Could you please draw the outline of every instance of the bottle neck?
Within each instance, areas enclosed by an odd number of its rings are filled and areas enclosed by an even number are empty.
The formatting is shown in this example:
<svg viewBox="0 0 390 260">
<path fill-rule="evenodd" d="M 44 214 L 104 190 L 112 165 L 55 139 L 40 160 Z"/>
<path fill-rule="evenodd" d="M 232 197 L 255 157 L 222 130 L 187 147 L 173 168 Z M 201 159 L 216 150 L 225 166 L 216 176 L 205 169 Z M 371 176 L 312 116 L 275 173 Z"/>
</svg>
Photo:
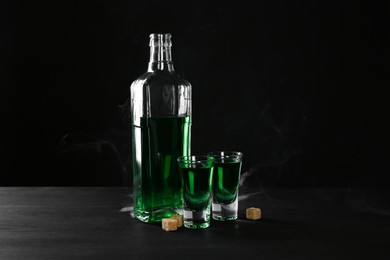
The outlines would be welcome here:
<svg viewBox="0 0 390 260">
<path fill-rule="evenodd" d="M 150 58 L 148 66 L 148 71 L 151 72 L 158 70 L 170 71 L 174 71 L 171 52 L 171 39 L 170 41 L 171 36 L 168 34 L 151 34 L 150 37 Z"/>
</svg>

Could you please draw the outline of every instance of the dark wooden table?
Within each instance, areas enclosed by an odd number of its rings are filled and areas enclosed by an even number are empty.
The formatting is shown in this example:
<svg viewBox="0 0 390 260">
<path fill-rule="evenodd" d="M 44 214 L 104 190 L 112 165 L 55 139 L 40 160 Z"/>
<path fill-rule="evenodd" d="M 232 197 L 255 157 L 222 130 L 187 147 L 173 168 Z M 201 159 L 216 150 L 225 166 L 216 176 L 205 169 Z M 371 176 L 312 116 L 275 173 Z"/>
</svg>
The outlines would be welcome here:
<svg viewBox="0 0 390 260">
<path fill-rule="evenodd" d="M 0 259 L 150 259 L 158 257 L 162 259 L 233 259 L 390 259 L 390 211 L 386 206 L 388 191 L 312 190 L 267 190 L 252 196 L 240 202 L 239 220 L 227 223 L 213 221 L 210 229 L 200 230 L 191 230 L 182 228 L 176 232 L 164 232 L 159 225 L 145 224 L 131 218 L 128 212 L 121 210 L 129 204 L 128 192 L 125 188 L 51 187 L 2 187 L 0 191 Z M 244 219 L 245 207 L 254 206 L 262 208 L 263 218 L 259 221 L 249 221 Z"/>
</svg>

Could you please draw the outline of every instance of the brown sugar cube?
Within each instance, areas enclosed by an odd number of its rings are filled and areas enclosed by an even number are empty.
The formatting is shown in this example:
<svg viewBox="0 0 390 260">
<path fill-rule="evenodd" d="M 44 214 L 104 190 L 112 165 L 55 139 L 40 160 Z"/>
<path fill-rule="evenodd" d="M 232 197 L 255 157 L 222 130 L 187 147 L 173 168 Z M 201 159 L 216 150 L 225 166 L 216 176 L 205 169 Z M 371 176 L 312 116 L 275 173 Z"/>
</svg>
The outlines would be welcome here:
<svg viewBox="0 0 390 260">
<path fill-rule="evenodd" d="M 261 218 L 261 209 L 259 208 L 251 207 L 246 209 L 246 218 L 249 219 L 253 220 L 257 220 Z"/>
<path fill-rule="evenodd" d="M 182 227 L 183 223 L 183 216 L 181 215 L 173 215 L 169 218 L 177 220 L 177 227 Z"/>
<path fill-rule="evenodd" d="M 166 218 L 162 219 L 162 229 L 164 229 L 166 231 L 176 231 L 178 226 L 178 221 L 176 219 L 170 218 Z"/>
</svg>

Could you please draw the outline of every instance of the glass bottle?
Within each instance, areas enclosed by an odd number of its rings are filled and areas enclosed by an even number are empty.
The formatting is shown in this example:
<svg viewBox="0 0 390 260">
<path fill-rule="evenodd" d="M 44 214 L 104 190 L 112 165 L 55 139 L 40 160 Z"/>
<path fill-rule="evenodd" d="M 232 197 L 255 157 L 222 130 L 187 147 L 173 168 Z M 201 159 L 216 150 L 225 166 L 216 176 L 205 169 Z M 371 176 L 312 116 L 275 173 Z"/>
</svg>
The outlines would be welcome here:
<svg viewBox="0 0 390 260">
<path fill-rule="evenodd" d="M 178 169 L 177 157 L 190 154 L 191 122 L 191 86 L 189 82 L 181 77 L 175 72 L 171 56 L 171 34 L 150 34 L 150 59 L 146 73 L 134 81 L 131 86 L 131 111 L 132 145 L 133 178 L 134 214 L 137 219 L 148 223 L 160 222 L 162 218 L 169 217 L 173 214 L 182 213 L 182 184 Z"/>
</svg>

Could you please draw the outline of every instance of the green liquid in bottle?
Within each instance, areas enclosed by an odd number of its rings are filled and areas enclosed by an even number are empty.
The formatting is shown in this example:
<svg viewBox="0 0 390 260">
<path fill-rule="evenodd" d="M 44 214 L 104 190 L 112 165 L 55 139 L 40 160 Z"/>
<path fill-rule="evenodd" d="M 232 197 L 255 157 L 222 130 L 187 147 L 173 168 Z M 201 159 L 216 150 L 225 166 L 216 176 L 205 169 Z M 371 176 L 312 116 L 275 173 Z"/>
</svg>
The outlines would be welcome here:
<svg viewBox="0 0 390 260">
<path fill-rule="evenodd" d="M 144 222 L 161 222 L 162 218 L 169 217 L 177 212 L 181 212 L 182 206 L 182 184 L 177 162 L 177 157 L 190 154 L 190 130 L 191 124 L 190 117 L 166 116 L 157 117 L 141 118 L 141 126 L 132 126 L 133 136 L 133 191 L 135 203 L 134 208 L 134 214 L 136 218 Z"/>
<path fill-rule="evenodd" d="M 214 164 L 213 187 L 213 201 L 223 204 L 228 204 L 232 203 L 236 199 L 239 181 L 241 166 L 241 162 L 227 162 L 221 163 L 216 161 Z"/>
</svg>

